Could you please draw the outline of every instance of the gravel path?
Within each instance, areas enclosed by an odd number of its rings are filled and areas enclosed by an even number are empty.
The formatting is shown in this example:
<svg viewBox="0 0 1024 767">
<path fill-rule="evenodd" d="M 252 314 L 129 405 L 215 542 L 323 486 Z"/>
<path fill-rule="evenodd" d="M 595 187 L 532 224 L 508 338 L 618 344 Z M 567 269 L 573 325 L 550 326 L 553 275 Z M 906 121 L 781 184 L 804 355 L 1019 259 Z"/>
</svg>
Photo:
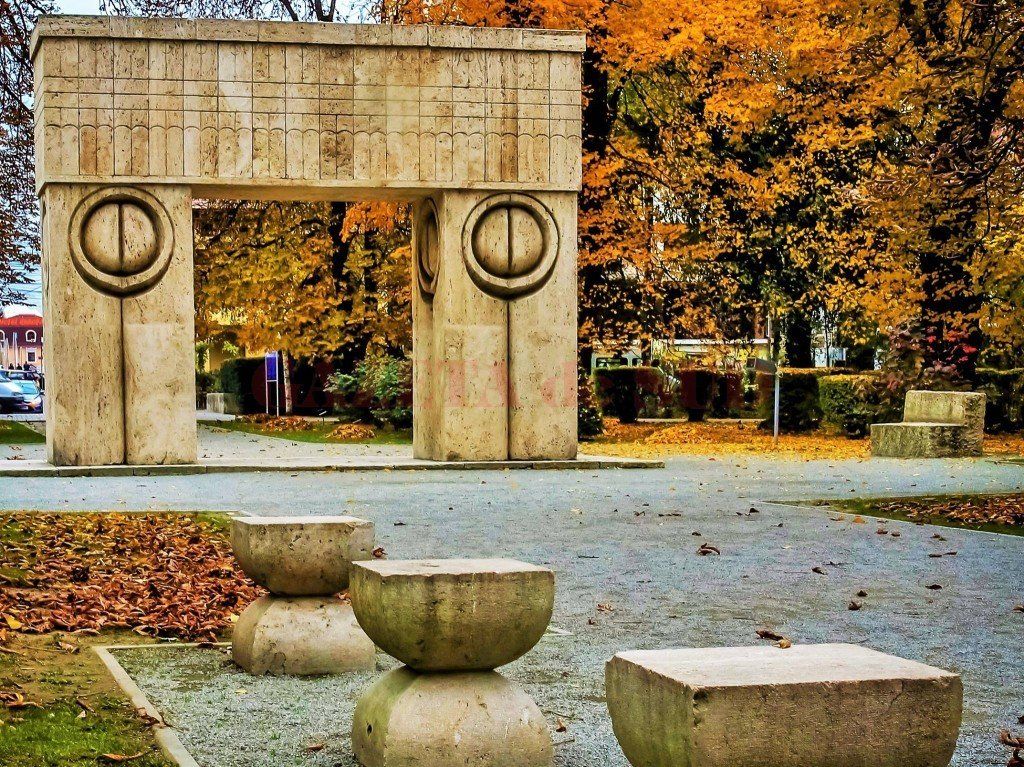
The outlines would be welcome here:
<svg viewBox="0 0 1024 767">
<path fill-rule="evenodd" d="M 1010 755 L 995 742 L 999 728 L 1014 727 L 1024 711 L 1021 666 L 1024 615 L 1012 609 L 1024 601 L 1024 538 L 897 523 L 855 522 L 852 516 L 770 502 L 932 493 L 1018 491 L 1024 488 L 1024 466 L 984 460 L 896 461 L 800 461 L 756 458 L 672 458 L 663 470 L 464 472 L 383 472 L 356 474 L 239 474 L 161 477 L 19 479 L 0 483 L 0 508 L 135 509 L 215 509 L 252 513 L 353 513 L 376 521 L 378 539 L 391 557 L 508 556 L 550 566 L 557 572 L 558 592 L 553 625 L 566 634 L 552 635 L 504 672 L 525 685 L 554 724 L 562 718 L 568 731 L 555 734 L 559 767 L 625 767 L 612 735 L 603 702 L 603 661 L 616 651 L 633 648 L 756 644 L 755 630 L 768 627 L 799 642 L 854 642 L 963 673 L 966 699 L 964 725 L 955 766 L 1005 765 Z M 294 765 L 350 765 L 346 735 L 353 694 L 367 679 L 274 680 L 249 678 L 224 665 L 217 651 L 145 650 L 121 655 L 143 688 L 183 731 L 185 743 L 206 767 L 290 767 Z M 697 548 L 704 540 L 721 549 L 721 556 L 697 556 Z M 846 607 L 859 589 L 868 593 L 859 612 Z M 305 745 L 326 741 L 323 752 L 305 752 Z M 930 559 L 929 554 L 951 551 L 957 555 Z"/>
</svg>

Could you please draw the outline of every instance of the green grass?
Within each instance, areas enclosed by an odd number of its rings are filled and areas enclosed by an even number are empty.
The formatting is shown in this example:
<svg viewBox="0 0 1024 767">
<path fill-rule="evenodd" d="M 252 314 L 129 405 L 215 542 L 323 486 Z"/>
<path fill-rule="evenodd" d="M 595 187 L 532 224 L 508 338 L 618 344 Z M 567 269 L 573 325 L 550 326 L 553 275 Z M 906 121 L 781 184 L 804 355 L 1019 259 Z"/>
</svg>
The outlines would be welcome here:
<svg viewBox="0 0 1024 767">
<path fill-rule="evenodd" d="M 0 423 L 0 444 L 36 444 L 45 442 L 45 436 L 39 433 L 22 423 L 15 421 L 2 420 Z"/>
<path fill-rule="evenodd" d="M 101 757 L 105 754 L 129 756 L 143 755 L 124 763 L 139 767 L 166 767 L 171 764 L 154 745 L 151 737 L 128 704 L 107 696 L 96 696 L 86 700 L 94 712 L 85 712 L 84 718 L 78 718 L 85 710 L 76 702 L 55 702 L 39 708 L 29 707 L 4 715 L 5 722 L 0 729 L 0 764 L 22 767 L 86 767 L 116 763 Z"/>
<path fill-rule="evenodd" d="M 201 421 L 204 426 L 226 430 L 307 443 L 334 444 L 409 444 L 412 439 L 411 430 L 390 430 L 376 429 L 374 438 L 367 440 L 329 438 L 329 434 L 338 424 L 332 421 L 317 424 L 314 428 L 303 430 L 270 431 L 264 429 L 258 424 L 236 421 Z"/>
<path fill-rule="evenodd" d="M 906 522 L 1019 536 L 1024 536 L 1024 527 L 997 523 L 971 524 L 952 519 L 938 512 L 931 514 L 926 513 L 912 516 L 882 508 L 885 504 L 896 502 L 910 502 L 924 506 L 931 504 L 936 505 L 982 497 L 997 497 L 1006 494 L 979 494 L 970 496 L 956 495 L 914 496 L 865 499 L 850 499 L 818 501 L 815 505 L 825 505 L 843 512 Z"/>
</svg>

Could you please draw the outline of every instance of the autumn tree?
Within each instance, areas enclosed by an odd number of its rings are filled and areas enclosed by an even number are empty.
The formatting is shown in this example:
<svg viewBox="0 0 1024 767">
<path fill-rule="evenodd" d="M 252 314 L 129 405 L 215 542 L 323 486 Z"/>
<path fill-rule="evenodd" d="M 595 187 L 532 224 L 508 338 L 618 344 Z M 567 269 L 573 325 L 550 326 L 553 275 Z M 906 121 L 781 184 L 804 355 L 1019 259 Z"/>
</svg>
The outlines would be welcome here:
<svg viewBox="0 0 1024 767">
<path fill-rule="evenodd" d="M 0 304 L 24 299 L 21 290 L 38 264 L 38 225 L 34 181 L 33 116 L 31 102 L 33 78 L 29 53 L 29 39 L 37 16 L 53 12 L 54 6 L 49 0 L 0 0 Z"/>
<path fill-rule="evenodd" d="M 896 243 L 912 257 L 921 282 L 916 311 L 910 326 L 915 332 L 923 367 L 954 380 L 972 381 L 985 338 L 984 319 L 992 314 L 986 290 L 994 286 L 1004 299 L 1014 294 L 1000 289 L 1019 272 L 1009 252 L 995 244 L 1018 219 L 1012 212 L 1022 190 L 1020 143 L 1024 126 L 1024 12 L 1019 3 L 1001 0 L 891 0 L 879 16 L 876 33 L 864 40 L 874 70 L 867 72 L 878 81 L 893 140 L 901 144 L 898 160 L 876 189 L 889 216 L 900 222 L 903 235 Z M 898 33 L 882 37 L 885 23 Z M 1011 308 L 1019 323 L 1020 304 Z"/>
</svg>

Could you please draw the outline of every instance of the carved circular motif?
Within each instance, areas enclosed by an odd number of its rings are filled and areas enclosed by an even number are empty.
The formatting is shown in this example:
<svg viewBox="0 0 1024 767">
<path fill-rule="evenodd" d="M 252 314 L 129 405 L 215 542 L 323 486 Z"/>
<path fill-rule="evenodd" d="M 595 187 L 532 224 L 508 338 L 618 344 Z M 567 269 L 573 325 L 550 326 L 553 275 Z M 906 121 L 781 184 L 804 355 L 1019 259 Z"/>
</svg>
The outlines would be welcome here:
<svg viewBox="0 0 1024 767">
<path fill-rule="evenodd" d="M 493 195 L 483 200 L 471 211 L 463 229 L 463 255 L 470 277 L 479 288 L 490 295 L 503 298 L 514 298 L 539 290 L 550 276 L 557 259 L 559 243 L 559 233 L 552 214 L 540 201 L 530 195 L 510 193 Z"/>
<path fill-rule="evenodd" d="M 97 289 L 113 295 L 124 296 L 142 292 L 158 282 L 169 265 L 173 246 L 173 230 L 169 214 L 156 197 L 140 189 L 126 187 L 102 189 L 83 199 L 72 215 L 69 237 L 72 260 L 83 279 Z"/>
<path fill-rule="evenodd" d="M 436 209 L 432 201 L 428 200 L 422 204 L 417 216 L 415 229 L 416 233 L 415 251 L 416 271 L 418 282 L 422 293 L 427 300 L 431 300 L 436 290 L 440 257 L 439 227 Z"/>
<path fill-rule="evenodd" d="M 85 257 L 98 269 L 108 274 L 125 276 L 139 273 L 152 264 L 156 257 L 158 244 L 156 228 L 148 212 L 137 204 L 128 202 L 109 202 L 97 206 L 84 219 L 82 233 L 82 247 Z"/>
</svg>

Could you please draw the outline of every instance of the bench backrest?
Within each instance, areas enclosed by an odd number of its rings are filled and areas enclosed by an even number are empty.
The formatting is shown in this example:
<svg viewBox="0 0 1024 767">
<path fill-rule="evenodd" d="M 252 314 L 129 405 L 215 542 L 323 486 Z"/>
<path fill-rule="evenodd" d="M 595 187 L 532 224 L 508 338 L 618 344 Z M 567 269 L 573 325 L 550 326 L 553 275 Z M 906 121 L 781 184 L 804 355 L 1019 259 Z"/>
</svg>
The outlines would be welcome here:
<svg viewBox="0 0 1024 767">
<path fill-rule="evenodd" d="M 979 431 L 983 430 L 986 404 L 986 395 L 982 393 L 938 391 L 909 391 L 906 396 L 903 422 L 948 423 L 965 425 Z"/>
</svg>

